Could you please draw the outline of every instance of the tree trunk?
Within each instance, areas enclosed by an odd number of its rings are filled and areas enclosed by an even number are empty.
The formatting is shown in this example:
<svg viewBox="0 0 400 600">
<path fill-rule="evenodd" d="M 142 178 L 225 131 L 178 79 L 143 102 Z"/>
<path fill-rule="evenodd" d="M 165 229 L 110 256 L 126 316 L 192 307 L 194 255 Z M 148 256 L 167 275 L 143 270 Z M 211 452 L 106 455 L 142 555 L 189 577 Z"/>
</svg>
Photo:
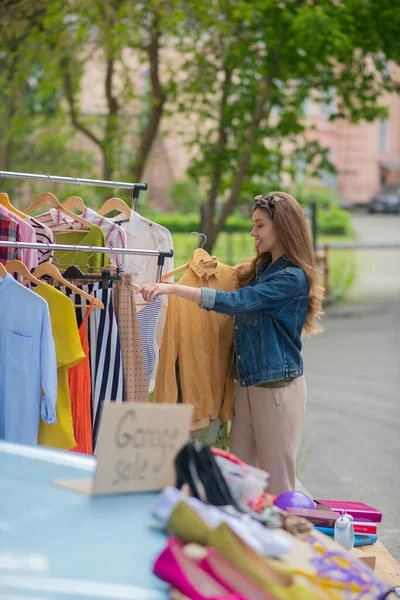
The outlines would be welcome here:
<svg viewBox="0 0 400 600">
<path fill-rule="evenodd" d="M 130 170 L 133 181 L 138 183 L 142 179 L 147 159 L 151 150 L 154 141 L 156 137 L 163 112 L 166 96 L 161 84 L 159 73 L 160 33 L 158 23 L 158 18 L 154 14 L 150 34 L 150 42 L 148 48 L 149 62 L 150 66 L 151 98 L 151 105 L 148 120 L 141 133 L 135 160 L 133 162 Z"/>
<path fill-rule="evenodd" d="M 232 70 L 224 64 L 224 79 L 222 87 L 222 95 L 221 99 L 217 142 L 216 147 L 216 157 L 211 177 L 211 183 L 206 204 L 203 211 L 202 225 L 208 232 L 212 227 L 216 209 L 216 201 L 219 191 L 222 174 L 222 160 L 226 147 L 228 138 L 226 130 L 226 117 L 225 113 L 231 84 Z"/>
<path fill-rule="evenodd" d="M 112 54 L 107 57 L 107 64 L 105 80 L 105 94 L 107 102 L 108 112 L 106 119 L 105 135 L 102 142 L 103 162 L 103 173 L 102 175 L 104 180 L 112 180 L 115 166 L 114 164 L 116 153 L 114 153 L 114 147 L 116 142 L 118 130 L 118 116 L 119 106 L 116 98 L 113 94 L 113 79 L 115 64 L 115 59 Z"/>
<path fill-rule="evenodd" d="M 71 123 L 77 130 L 90 139 L 99 149 L 102 155 L 102 177 L 106 180 L 110 180 L 112 176 L 112 173 L 108 157 L 108 153 L 107 144 L 100 138 L 88 127 L 80 121 L 76 105 L 72 79 L 69 62 L 65 59 L 61 59 L 61 68 L 63 72 L 63 77 L 64 91 L 69 110 Z"/>
<path fill-rule="evenodd" d="M 224 206 L 221 215 L 216 224 L 212 224 L 204 233 L 207 235 L 207 241 L 204 247 L 209 252 L 211 252 L 216 240 L 224 225 L 227 218 L 236 204 L 251 158 L 252 150 L 257 133 L 258 127 L 262 119 L 265 115 L 265 105 L 270 94 L 273 76 L 271 75 L 264 81 L 261 93 L 257 99 L 252 121 L 247 133 L 245 146 L 239 162 L 239 167 L 235 177 L 229 197 Z"/>
</svg>

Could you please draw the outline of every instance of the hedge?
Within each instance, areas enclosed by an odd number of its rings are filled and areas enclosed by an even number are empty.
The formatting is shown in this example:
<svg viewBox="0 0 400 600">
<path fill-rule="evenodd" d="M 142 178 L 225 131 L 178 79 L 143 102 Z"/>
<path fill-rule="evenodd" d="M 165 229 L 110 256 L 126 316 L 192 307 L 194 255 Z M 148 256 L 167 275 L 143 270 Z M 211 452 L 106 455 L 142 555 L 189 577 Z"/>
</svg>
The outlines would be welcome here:
<svg viewBox="0 0 400 600">
<path fill-rule="evenodd" d="M 346 235 L 351 233 L 351 218 L 349 213 L 345 210 L 337 206 L 333 206 L 328 209 L 318 211 L 318 230 L 321 235 Z M 199 232 L 201 227 L 199 215 L 192 213 L 186 215 L 179 213 L 163 213 L 165 214 L 151 215 L 148 217 L 166 228 L 173 233 L 189 233 L 193 231 Z M 249 233 L 252 226 L 251 220 L 244 218 L 238 214 L 234 214 L 228 217 L 223 229 L 224 232 L 234 233 L 241 232 Z"/>
<path fill-rule="evenodd" d="M 351 222 L 351 216 L 347 211 L 337 206 L 333 206 L 326 210 L 320 210 L 318 214 L 318 229 L 320 234 L 327 235 L 348 235 L 352 233 Z"/>
</svg>

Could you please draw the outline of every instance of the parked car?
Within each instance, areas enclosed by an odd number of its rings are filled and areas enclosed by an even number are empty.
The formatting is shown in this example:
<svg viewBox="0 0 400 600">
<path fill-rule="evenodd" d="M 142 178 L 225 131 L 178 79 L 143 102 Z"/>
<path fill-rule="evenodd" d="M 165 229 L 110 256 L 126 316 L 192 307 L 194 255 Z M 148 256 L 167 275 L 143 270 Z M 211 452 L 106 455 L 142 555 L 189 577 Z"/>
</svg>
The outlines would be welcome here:
<svg viewBox="0 0 400 600">
<path fill-rule="evenodd" d="M 379 212 L 400 214 L 400 184 L 387 184 L 369 201 L 368 210 L 369 213 L 375 213 Z"/>
</svg>

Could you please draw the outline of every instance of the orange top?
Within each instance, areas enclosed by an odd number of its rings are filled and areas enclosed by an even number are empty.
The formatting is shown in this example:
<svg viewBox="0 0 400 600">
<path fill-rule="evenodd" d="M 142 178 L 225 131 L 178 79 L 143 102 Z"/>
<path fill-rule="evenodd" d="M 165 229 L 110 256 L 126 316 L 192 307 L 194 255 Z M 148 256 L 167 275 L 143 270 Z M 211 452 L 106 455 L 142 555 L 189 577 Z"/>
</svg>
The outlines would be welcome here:
<svg viewBox="0 0 400 600">
<path fill-rule="evenodd" d="M 170 294 L 165 328 L 161 346 L 156 383 L 152 402 L 176 403 L 178 394 L 176 367 L 178 363 L 182 402 L 194 405 L 192 429 L 196 430 L 208 426 L 211 418 L 220 417 L 223 422 L 231 419 L 233 415 L 234 386 L 232 377 L 233 355 L 233 317 L 203 310 L 196 304 Z M 189 263 L 187 271 L 180 280 L 179 284 L 195 287 L 208 287 L 225 291 L 235 291 L 237 287 L 237 276 L 234 269 L 213 259 L 197 261 L 192 259 Z"/>
<path fill-rule="evenodd" d="M 93 454 L 92 433 L 91 404 L 91 381 L 89 357 L 89 345 L 87 329 L 87 322 L 94 303 L 94 298 L 88 308 L 85 316 L 79 328 L 79 335 L 83 351 L 86 357 L 80 362 L 68 370 L 68 376 L 74 434 L 77 445 L 72 451 L 87 454 Z"/>
</svg>

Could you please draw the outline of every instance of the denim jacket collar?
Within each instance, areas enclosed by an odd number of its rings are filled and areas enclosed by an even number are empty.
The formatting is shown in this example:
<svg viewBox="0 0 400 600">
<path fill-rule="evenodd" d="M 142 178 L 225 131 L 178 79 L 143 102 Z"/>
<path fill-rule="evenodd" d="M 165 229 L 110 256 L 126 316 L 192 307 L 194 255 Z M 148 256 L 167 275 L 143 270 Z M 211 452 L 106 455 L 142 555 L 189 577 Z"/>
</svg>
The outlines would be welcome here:
<svg viewBox="0 0 400 600">
<path fill-rule="evenodd" d="M 292 265 L 292 263 L 283 255 L 276 260 L 271 264 L 269 258 L 256 268 L 256 278 L 259 279 L 264 272 L 268 269 L 268 276 L 273 274 L 280 270 Z"/>
</svg>

